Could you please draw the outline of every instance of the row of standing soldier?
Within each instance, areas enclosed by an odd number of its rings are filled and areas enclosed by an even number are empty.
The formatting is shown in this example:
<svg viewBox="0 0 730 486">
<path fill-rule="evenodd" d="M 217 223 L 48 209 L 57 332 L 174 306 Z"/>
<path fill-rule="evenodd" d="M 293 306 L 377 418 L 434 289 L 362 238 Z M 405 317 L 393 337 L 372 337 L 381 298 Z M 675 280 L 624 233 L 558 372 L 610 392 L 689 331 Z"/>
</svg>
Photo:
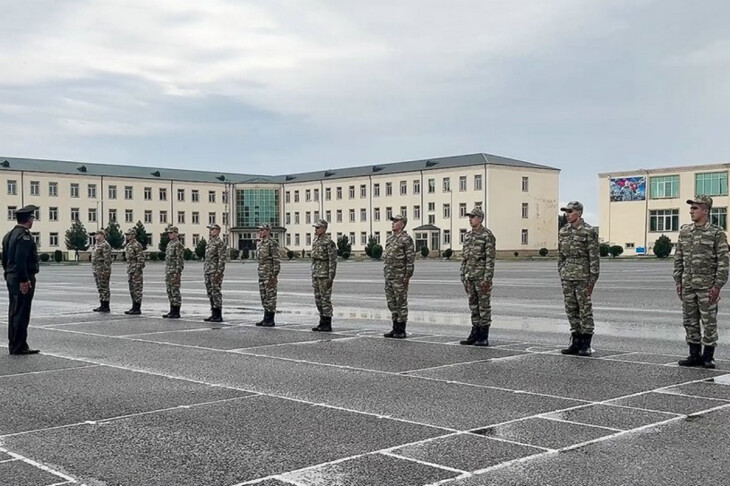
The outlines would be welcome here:
<svg viewBox="0 0 730 486">
<path fill-rule="evenodd" d="M 682 304 L 689 356 L 677 363 L 681 366 L 699 366 L 714 369 L 714 352 L 717 341 L 717 313 L 720 291 L 727 281 L 729 263 L 727 238 L 723 229 L 710 223 L 711 196 L 699 195 L 688 201 L 692 223 L 682 226 L 676 246 L 673 275 Z M 576 200 L 561 208 L 567 221 L 558 234 L 558 267 L 570 329 L 570 345 L 560 353 L 590 357 L 593 332 L 592 293 L 599 276 L 599 246 L 597 232 L 582 219 L 583 205 Z M 9 294 L 9 345 L 11 354 L 33 354 L 38 352 L 27 345 L 27 330 L 38 268 L 37 251 L 30 232 L 37 207 L 30 205 L 15 211 L 18 225 L 3 238 L 3 268 Z M 497 243 L 492 232 L 483 225 L 484 213 L 479 207 L 468 213 L 471 230 L 465 236 L 460 274 L 471 312 L 472 331 L 461 345 L 487 346 L 491 321 L 491 294 Z M 408 288 L 414 269 L 415 252 L 412 238 L 404 231 L 408 219 L 403 214 L 392 217 L 392 233 L 387 239 L 384 257 L 385 294 L 392 321 L 392 330 L 383 335 L 388 338 L 405 338 L 408 315 Z M 337 248 L 327 232 L 328 222 L 320 219 L 315 225 L 315 237 L 312 249 L 312 284 L 320 322 L 312 331 L 327 332 L 332 331 L 332 312 L 331 295 L 337 267 Z M 277 291 L 280 268 L 279 248 L 268 224 L 259 227 L 258 280 L 264 316 L 257 326 L 271 327 L 275 325 Z M 223 321 L 221 288 L 227 255 L 226 246 L 220 236 L 220 225 L 209 225 L 210 239 L 205 252 L 204 274 L 206 289 L 211 305 L 211 315 L 204 321 L 217 322 Z M 179 318 L 181 302 L 180 289 L 181 274 L 184 267 L 183 249 L 176 226 L 167 229 L 170 240 L 167 248 L 165 275 L 170 308 L 164 318 Z M 134 315 L 141 313 L 144 259 L 141 245 L 136 241 L 134 230 L 128 230 L 125 252 L 132 308 L 124 313 Z M 97 312 L 110 312 L 109 280 L 111 273 L 111 248 L 100 229 L 92 253 L 92 266 L 100 300 Z"/>
</svg>

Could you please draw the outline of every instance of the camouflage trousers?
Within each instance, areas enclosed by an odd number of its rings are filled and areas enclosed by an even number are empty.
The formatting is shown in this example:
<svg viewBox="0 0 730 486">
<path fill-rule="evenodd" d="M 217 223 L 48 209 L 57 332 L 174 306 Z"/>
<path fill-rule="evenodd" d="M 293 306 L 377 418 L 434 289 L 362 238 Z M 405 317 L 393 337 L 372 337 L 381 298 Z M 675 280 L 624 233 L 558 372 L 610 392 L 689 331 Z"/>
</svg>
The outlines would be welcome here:
<svg viewBox="0 0 730 486">
<path fill-rule="evenodd" d="M 398 278 L 394 279 L 385 279 L 385 291 L 387 303 L 393 319 L 397 320 L 399 322 L 406 323 L 408 316 L 408 304 L 407 300 L 408 292 L 408 287 L 405 286 L 402 278 Z"/>
<path fill-rule="evenodd" d="M 491 323 L 491 291 L 486 293 L 482 292 L 481 285 L 481 280 L 476 281 L 467 281 L 466 284 L 468 291 L 468 301 L 471 314 L 471 320 L 472 326 L 479 327 L 489 327 Z"/>
<path fill-rule="evenodd" d="M 262 304 L 264 311 L 271 312 L 276 312 L 277 294 L 277 284 L 270 285 L 268 278 L 259 278 L 259 286 L 260 296 Z"/>
<path fill-rule="evenodd" d="M 328 278 L 313 277 L 312 282 L 314 293 L 316 307 L 320 315 L 324 317 L 332 317 L 333 310 L 331 301 L 332 285 L 330 285 L 331 280 Z"/>
<path fill-rule="evenodd" d="M 181 282 L 181 273 L 171 273 L 166 275 L 166 286 L 168 298 L 171 306 L 181 306 L 181 294 L 180 290 Z"/>
<path fill-rule="evenodd" d="M 108 273 L 101 274 L 97 273 L 94 273 L 94 276 L 99 296 L 100 301 L 110 301 L 110 274 Z"/>
<path fill-rule="evenodd" d="M 128 281 L 130 294 L 133 302 L 142 302 L 143 292 L 143 271 L 128 274 Z"/>
<path fill-rule="evenodd" d="M 686 342 L 689 344 L 703 344 L 706 346 L 715 346 L 718 339 L 717 326 L 717 316 L 718 306 L 717 302 L 711 305 L 709 302 L 709 289 L 689 289 L 682 287 L 682 294 L 683 322 L 686 332 Z"/>
<path fill-rule="evenodd" d="M 204 277 L 205 285 L 207 294 L 211 303 L 211 307 L 220 309 L 222 306 L 222 290 L 221 292 L 222 283 L 218 283 L 215 278 L 215 274 L 205 274 Z"/>
<path fill-rule="evenodd" d="M 565 309 L 570 326 L 571 333 L 588 334 L 590 335 L 594 333 L 594 325 L 591 296 L 588 295 L 588 281 L 584 280 L 561 280 L 563 290 Z"/>
</svg>

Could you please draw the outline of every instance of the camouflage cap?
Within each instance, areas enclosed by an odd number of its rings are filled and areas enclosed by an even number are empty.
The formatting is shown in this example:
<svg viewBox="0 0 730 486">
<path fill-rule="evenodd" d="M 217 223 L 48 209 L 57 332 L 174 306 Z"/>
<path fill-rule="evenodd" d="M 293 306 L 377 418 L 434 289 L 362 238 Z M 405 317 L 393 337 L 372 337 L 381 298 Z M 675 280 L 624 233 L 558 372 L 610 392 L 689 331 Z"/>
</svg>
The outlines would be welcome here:
<svg viewBox="0 0 730 486">
<path fill-rule="evenodd" d="M 703 204 L 708 206 L 708 208 L 712 208 L 713 203 L 713 199 L 709 196 L 705 195 L 696 195 L 694 199 L 689 199 L 685 202 L 688 204 Z"/>
<path fill-rule="evenodd" d="M 16 210 L 15 209 L 15 214 L 23 215 L 24 214 L 30 214 L 39 209 L 39 207 L 34 205 L 28 205 Z"/>
<path fill-rule="evenodd" d="M 220 230 L 222 228 L 217 224 L 212 224 L 207 226 L 208 229 L 216 229 Z"/>
<path fill-rule="evenodd" d="M 466 212 L 466 216 L 474 216 L 479 218 L 484 219 L 484 213 L 482 209 L 478 207 L 475 207 L 471 212 L 467 213 Z"/>
<path fill-rule="evenodd" d="M 408 221 L 406 216 L 401 214 L 399 214 L 391 217 L 390 220 L 394 222 L 399 221 L 403 221 L 404 223 L 404 225 Z"/>
<path fill-rule="evenodd" d="M 135 228 L 131 228 L 127 230 L 125 234 L 127 235 L 131 235 L 136 236 L 136 232 Z"/>
<path fill-rule="evenodd" d="M 166 228 L 166 232 L 169 233 L 179 233 L 179 228 L 175 226 L 169 226 Z"/>
<path fill-rule="evenodd" d="M 270 232 L 271 230 L 271 225 L 269 224 L 262 224 L 257 227 L 261 230 L 266 230 Z"/>
<path fill-rule="evenodd" d="M 316 228 L 321 227 L 328 227 L 328 223 L 327 221 L 323 219 L 320 219 L 312 226 Z"/>
<path fill-rule="evenodd" d="M 108 235 L 104 229 L 100 229 L 96 231 L 95 234 L 101 234 L 105 237 Z"/>
<path fill-rule="evenodd" d="M 560 208 L 561 211 L 566 211 L 570 210 L 571 211 L 575 210 L 579 211 L 583 211 L 583 204 L 578 201 L 571 201 L 566 204 L 566 206 Z"/>
</svg>

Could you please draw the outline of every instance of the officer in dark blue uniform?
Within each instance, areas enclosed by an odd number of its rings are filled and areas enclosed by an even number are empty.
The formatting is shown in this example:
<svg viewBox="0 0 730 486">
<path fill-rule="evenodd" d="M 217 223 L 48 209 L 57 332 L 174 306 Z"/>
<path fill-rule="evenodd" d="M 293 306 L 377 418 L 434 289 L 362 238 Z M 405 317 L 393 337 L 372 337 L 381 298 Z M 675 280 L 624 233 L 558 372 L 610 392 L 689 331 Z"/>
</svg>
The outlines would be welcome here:
<svg viewBox="0 0 730 486">
<path fill-rule="evenodd" d="M 8 327 L 9 351 L 11 355 L 25 355 L 39 353 L 39 350 L 30 349 L 27 343 L 27 331 L 30 319 L 32 301 L 35 292 L 36 276 L 39 270 L 37 249 L 30 231 L 34 220 L 33 213 L 40 208 L 33 205 L 29 205 L 15 211 L 17 224 L 12 230 L 5 235 L 2 242 L 2 265 L 9 295 L 9 318 Z"/>
</svg>

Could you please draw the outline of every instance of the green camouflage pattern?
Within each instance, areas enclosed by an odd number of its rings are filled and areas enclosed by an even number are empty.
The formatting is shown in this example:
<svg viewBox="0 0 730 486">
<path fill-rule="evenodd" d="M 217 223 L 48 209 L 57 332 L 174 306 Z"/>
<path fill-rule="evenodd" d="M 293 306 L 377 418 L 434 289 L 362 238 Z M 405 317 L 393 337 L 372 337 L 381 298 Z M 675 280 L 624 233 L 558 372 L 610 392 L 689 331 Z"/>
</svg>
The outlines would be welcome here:
<svg viewBox="0 0 730 486">
<path fill-rule="evenodd" d="M 600 263 L 600 257 L 598 235 L 592 227 L 581 219 L 578 228 L 566 223 L 560 230 L 558 237 L 558 269 L 561 280 L 586 280 L 590 285 L 595 285 L 599 277 Z"/>
<path fill-rule="evenodd" d="M 257 253 L 258 259 L 258 279 L 261 302 L 265 311 L 274 313 L 276 312 L 278 277 L 280 270 L 280 263 L 279 246 L 275 239 L 267 237 L 260 240 Z"/>
<path fill-rule="evenodd" d="M 415 252 L 413 240 L 405 231 L 393 234 L 387 239 L 384 254 L 384 271 L 386 300 L 393 319 L 403 323 L 407 323 L 408 313 L 408 303 L 407 298 L 408 288 L 403 280 L 411 278 L 414 272 Z"/>
<path fill-rule="evenodd" d="M 565 310 L 570 326 L 571 333 L 590 334 L 594 334 L 594 323 L 591 296 L 587 294 L 589 285 L 587 280 L 567 280 L 563 279 L 561 282 L 563 291 Z"/>
<path fill-rule="evenodd" d="M 222 308 L 222 282 L 224 274 L 226 262 L 228 255 L 227 247 L 225 243 L 219 236 L 211 237 L 207 245 L 204 260 L 204 278 L 207 294 L 211 303 L 212 308 Z"/>
<path fill-rule="evenodd" d="M 179 240 L 170 240 L 167 246 L 165 254 L 165 279 L 168 298 L 172 306 L 181 306 L 181 294 L 180 290 L 181 282 L 181 274 L 184 268 L 184 246 Z"/>
<path fill-rule="evenodd" d="M 129 290 L 133 302 L 141 303 L 143 295 L 143 270 L 145 266 L 145 255 L 141 244 L 135 240 L 133 240 L 127 243 L 125 250 L 125 255 L 127 262 L 127 269 Z"/>
<path fill-rule="evenodd" d="M 329 235 L 325 233 L 320 237 L 315 237 L 311 251 L 312 263 L 311 269 L 312 275 L 312 282 L 314 293 L 316 307 L 320 315 L 324 317 L 332 317 L 333 310 L 331 300 L 333 282 L 336 274 L 337 260 L 337 247 Z"/>
<path fill-rule="evenodd" d="M 105 239 L 100 242 L 96 242 L 93 247 L 91 255 L 92 269 L 99 295 L 100 301 L 110 301 L 110 288 L 109 284 L 112 266 L 112 250 L 110 245 Z"/>
<path fill-rule="evenodd" d="M 462 262 L 460 270 L 460 275 L 468 295 L 468 301 L 471 314 L 471 321 L 473 327 L 489 327 L 491 323 L 491 291 L 484 293 L 481 284 L 484 282 L 492 283 L 494 272 L 496 252 L 496 240 L 492 232 L 480 224 L 476 229 L 469 232 L 465 236 L 462 253 Z"/>
</svg>

